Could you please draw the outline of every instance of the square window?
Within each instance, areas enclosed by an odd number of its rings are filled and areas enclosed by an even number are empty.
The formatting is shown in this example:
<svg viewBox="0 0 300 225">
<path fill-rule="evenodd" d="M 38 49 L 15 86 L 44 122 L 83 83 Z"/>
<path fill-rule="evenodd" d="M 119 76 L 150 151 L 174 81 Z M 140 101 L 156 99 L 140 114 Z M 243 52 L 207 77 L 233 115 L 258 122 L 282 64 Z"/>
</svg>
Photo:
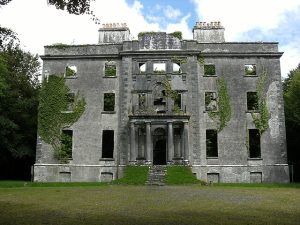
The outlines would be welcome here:
<svg viewBox="0 0 300 225">
<path fill-rule="evenodd" d="M 115 107 L 115 94 L 113 93 L 104 93 L 104 111 L 114 111 Z"/>
<path fill-rule="evenodd" d="M 105 77 L 115 77 L 116 75 L 116 66 L 114 62 L 108 62 L 106 63 L 105 64 Z"/>
<path fill-rule="evenodd" d="M 256 65 L 254 64 L 246 64 L 244 68 L 245 68 L 245 75 L 248 76 L 252 76 L 256 75 Z"/>
<path fill-rule="evenodd" d="M 164 63 L 153 63 L 153 72 L 156 74 L 161 74 L 166 73 L 166 64 Z"/>
<path fill-rule="evenodd" d="M 77 67 L 73 65 L 71 66 L 66 66 L 65 75 L 66 78 L 71 77 L 72 77 L 76 76 L 77 72 Z"/>
<path fill-rule="evenodd" d="M 204 75 L 207 76 L 211 76 L 216 75 L 215 66 L 216 65 L 210 64 L 206 64 L 208 65 L 204 65 Z"/>
<path fill-rule="evenodd" d="M 257 92 L 247 92 L 247 110 L 252 111 L 258 110 L 258 99 Z"/>
<path fill-rule="evenodd" d="M 215 92 L 205 92 L 205 110 L 207 111 L 211 111 L 213 112 L 218 110 L 217 103 L 217 93 Z"/>
<path fill-rule="evenodd" d="M 217 130 L 206 130 L 206 153 L 207 157 L 218 157 L 218 145 Z"/>
</svg>

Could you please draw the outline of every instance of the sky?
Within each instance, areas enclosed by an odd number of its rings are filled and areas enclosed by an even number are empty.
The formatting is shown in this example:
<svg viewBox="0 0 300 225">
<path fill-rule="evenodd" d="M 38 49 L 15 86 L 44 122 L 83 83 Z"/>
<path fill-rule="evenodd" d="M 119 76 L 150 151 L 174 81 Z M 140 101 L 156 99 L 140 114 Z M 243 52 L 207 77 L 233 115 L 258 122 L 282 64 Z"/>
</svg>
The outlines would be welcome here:
<svg viewBox="0 0 300 225">
<path fill-rule="evenodd" d="M 289 71 L 296 68 L 300 61 L 300 0 L 255 0 L 249 1 L 239 0 L 120 0 L 96 0 L 91 2 L 91 9 L 101 23 L 127 23 L 133 39 L 137 39 L 138 32 L 147 31 L 164 31 L 169 32 L 182 31 L 184 39 L 192 39 L 192 29 L 197 21 L 220 21 L 225 28 L 225 40 L 229 42 L 234 41 L 244 42 L 251 41 L 271 41 L 279 42 L 279 51 L 284 52 L 281 58 L 281 68 L 282 78 L 286 77 Z M 43 55 L 44 50 L 43 46 L 56 43 L 73 44 L 97 44 L 98 38 L 98 30 L 101 26 L 93 21 L 91 15 L 72 15 L 47 4 L 47 0 L 12 0 L 8 5 L 0 7 L 0 25 L 11 29 L 17 33 L 21 43 L 22 48 L 34 54 Z"/>
</svg>

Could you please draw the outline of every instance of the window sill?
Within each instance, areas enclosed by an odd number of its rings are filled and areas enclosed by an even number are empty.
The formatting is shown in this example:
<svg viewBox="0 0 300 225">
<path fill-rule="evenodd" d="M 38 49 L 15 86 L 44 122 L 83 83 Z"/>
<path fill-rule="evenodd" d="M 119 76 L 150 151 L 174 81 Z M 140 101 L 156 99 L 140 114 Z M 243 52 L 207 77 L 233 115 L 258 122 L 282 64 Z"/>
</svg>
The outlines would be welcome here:
<svg viewBox="0 0 300 225">
<path fill-rule="evenodd" d="M 244 75 L 244 77 L 258 77 L 258 75 Z"/>
<path fill-rule="evenodd" d="M 117 76 L 103 76 L 103 78 L 117 78 Z"/>
<path fill-rule="evenodd" d="M 204 113 L 218 113 L 218 111 L 209 111 L 205 110 L 205 111 L 202 112 Z"/>
<path fill-rule="evenodd" d="M 79 77 L 77 76 L 67 76 L 69 77 L 66 76 L 63 78 L 68 79 L 77 79 Z"/>
<path fill-rule="evenodd" d="M 73 111 L 61 111 L 61 113 L 68 114 L 75 112 Z"/>
<path fill-rule="evenodd" d="M 115 161 L 115 159 L 113 158 L 100 158 L 99 161 Z"/>
<path fill-rule="evenodd" d="M 115 111 L 102 111 L 101 114 L 115 114 L 117 112 Z"/>
<path fill-rule="evenodd" d="M 244 112 L 249 113 L 261 113 L 257 110 L 247 110 Z"/>
<path fill-rule="evenodd" d="M 246 160 L 251 161 L 260 161 L 264 159 L 260 158 L 249 158 Z"/>
<path fill-rule="evenodd" d="M 215 160 L 220 158 L 216 157 L 206 157 L 206 159 L 215 159 Z"/>
</svg>

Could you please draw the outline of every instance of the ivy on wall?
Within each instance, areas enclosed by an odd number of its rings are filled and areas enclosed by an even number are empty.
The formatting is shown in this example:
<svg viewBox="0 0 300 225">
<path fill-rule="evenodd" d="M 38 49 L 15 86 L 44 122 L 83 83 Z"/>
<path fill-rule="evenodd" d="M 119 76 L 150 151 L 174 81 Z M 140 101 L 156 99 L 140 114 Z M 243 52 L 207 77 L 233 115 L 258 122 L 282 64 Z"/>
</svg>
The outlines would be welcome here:
<svg viewBox="0 0 300 225">
<path fill-rule="evenodd" d="M 256 86 L 256 91 L 258 102 L 258 109 L 259 115 L 257 115 L 254 113 L 251 114 L 256 128 L 259 130 L 260 134 L 261 134 L 266 130 L 269 128 L 268 122 L 269 118 L 269 114 L 267 106 L 266 98 L 263 93 L 265 85 L 265 81 L 267 77 L 267 72 L 265 68 L 263 68 L 262 73 L 260 77 Z"/>
<path fill-rule="evenodd" d="M 217 103 L 218 111 L 214 112 L 208 112 L 208 115 L 213 119 L 217 119 L 218 121 L 218 132 L 222 131 L 223 129 L 231 119 L 231 113 L 230 98 L 228 92 L 227 84 L 224 78 L 225 77 L 219 77 L 217 80 L 218 96 Z"/>
<path fill-rule="evenodd" d="M 66 162 L 67 160 L 66 156 L 69 155 L 65 151 L 61 143 L 62 137 L 62 130 L 65 128 L 70 126 L 76 122 L 80 117 L 83 113 L 85 109 L 85 100 L 79 94 L 79 92 L 76 93 L 73 104 L 73 111 L 67 112 L 68 108 L 68 97 L 69 89 L 65 83 L 65 79 L 61 76 L 54 75 L 50 75 L 47 81 L 45 80 L 42 85 L 39 96 L 38 121 L 38 132 L 42 139 L 44 141 L 52 146 L 54 150 L 55 156 L 57 158 L 62 162 Z"/>
</svg>

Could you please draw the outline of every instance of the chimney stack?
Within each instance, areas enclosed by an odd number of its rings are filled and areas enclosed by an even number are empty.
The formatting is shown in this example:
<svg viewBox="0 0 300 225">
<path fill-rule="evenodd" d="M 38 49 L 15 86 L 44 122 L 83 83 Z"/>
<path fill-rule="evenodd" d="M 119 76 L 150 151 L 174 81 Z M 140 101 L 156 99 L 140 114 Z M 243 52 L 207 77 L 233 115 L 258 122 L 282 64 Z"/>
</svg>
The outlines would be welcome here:
<svg viewBox="0 0 300 225">
<path fill-rule="evenodd" d="M 220 22 L 196 22 L 196 23 L 193 29 L 193 39 L 201 43 L 212 43 L 225 42 L 224 33 L 224 28 L 221 24 Z"/>
<path fill-rule="evenodd" d="M 105 24 L 102 24 L 102 28 L 99 29 L 99 44 L 108 43 L 121 43 L 124 41 L 130 40 L 129 39 L 130 35 L 130 31 L 126 23 L 120 23 L 122 24 L 116 23 L 109 23 Z"/>
</svg>

